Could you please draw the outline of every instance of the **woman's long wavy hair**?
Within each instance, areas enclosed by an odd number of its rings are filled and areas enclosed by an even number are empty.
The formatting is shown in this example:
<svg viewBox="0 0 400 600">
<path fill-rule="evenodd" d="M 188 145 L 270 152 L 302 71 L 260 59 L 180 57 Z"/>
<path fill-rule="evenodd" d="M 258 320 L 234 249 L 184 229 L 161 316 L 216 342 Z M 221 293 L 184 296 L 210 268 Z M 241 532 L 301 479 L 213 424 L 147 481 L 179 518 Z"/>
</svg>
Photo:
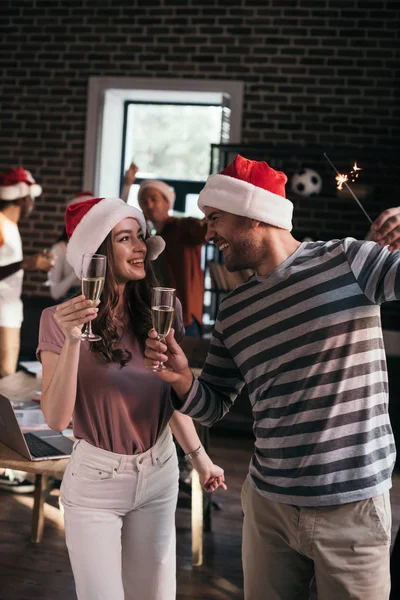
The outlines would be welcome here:
<svg viewBox="0 0 400 600">
<path fill-rule="evenodd" d="M 91 344 L 91 349 L 103 362 L 119 363 L 121 367 L 125 366 L 130 360 L 132 356 L 128 350 L 119 346 L 120 339 L 114 317 L 119 298 L 115 270 L 115 265 L 111 232 L 96 252 L 107 256 L 107 271 L 99 309 L 98 316 L 92 322 L 93 331 L 101 335 L 102 340 Z M 124 312 L 127 318 L 128 326 L 133 332 L 137 339 L 143 354 L 148 331 L 152 327 L 151 314 L 151 298 L 152 288 L 158 284 L 146 253 L 145 264 L 146 277 L 141 280 L 127 282 L 124 294 Z"/>
</svg>

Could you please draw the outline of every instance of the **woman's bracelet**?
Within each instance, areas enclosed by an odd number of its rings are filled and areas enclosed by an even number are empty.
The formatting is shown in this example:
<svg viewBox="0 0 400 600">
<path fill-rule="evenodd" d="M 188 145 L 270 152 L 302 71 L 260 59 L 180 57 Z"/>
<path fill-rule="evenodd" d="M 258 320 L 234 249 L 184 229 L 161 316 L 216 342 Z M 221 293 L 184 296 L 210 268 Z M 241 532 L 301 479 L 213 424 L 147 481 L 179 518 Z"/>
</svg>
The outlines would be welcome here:
<svg viewBox="0 0 400 600">
<path fill-rule="evenodd" d="M 200 446 L 196 449 L 184 455 L 184 457 L 190 460 L 191 460 L 197 457 L 204 449 L 201 443 Z"/>
</svg>

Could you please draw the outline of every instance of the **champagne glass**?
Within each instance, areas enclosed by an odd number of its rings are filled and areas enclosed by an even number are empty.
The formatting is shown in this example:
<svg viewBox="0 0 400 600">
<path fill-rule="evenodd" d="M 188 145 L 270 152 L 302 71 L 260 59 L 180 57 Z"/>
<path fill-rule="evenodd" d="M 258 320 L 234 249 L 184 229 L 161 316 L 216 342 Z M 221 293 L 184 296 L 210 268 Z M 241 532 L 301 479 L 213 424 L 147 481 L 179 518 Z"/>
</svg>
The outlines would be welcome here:
<svg viewBox="0 0 400 600">
<path fill-rule="evenodd" d="M 107 263 L 106 256 L 98 254 L 84 254 L 82 258 L 81 274 L 82 292 L 88 300 L 95 302 L 100 298 L 103 289 L 106 271 L 106 265 Z M 92 332 L 92 324 L 89 320 L 85 325 L 82 331 L 81 340 L 92 342 L 102 340 L 101 336 L 97 335 Z"/>
<path fill-rule="evenodd" d="M 156 330 L 158 337 L 156 338 L 160 341 L 164 341 L 170 330 L 173 323 L 175 307 L 176 290 L 172 288 L 156 287 L 152 289 L 152 300 L 151 307 L 153 328 Z M 149 368 L 155 372 L 172 371 L 172 369 L 160 362 Z"/>
</svg>

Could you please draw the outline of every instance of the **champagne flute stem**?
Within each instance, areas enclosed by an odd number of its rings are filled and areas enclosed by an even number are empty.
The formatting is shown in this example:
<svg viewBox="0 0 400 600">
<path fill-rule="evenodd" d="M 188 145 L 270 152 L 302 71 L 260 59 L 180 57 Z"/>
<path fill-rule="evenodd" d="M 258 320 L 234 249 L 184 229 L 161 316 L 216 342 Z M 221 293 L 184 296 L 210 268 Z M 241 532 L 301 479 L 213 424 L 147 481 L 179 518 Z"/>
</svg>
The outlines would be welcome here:
<svg viewBox="0 0 400 600">
<path fill-rule="evenodd" d="M 159 335 L 157 340 L 165 344 L 165 335 Z M 158 368 L 162 370 L 164 366 L 164 363 L 161 361 L 159 361 L 158 364 Z"/>
<path fill-rule="evenodd" d="M 88 335 L 89 336 L 91 337 L 93 335 L 92 330 L 92 323 L 93 322 L 89 321 L 86 324 L 86 331 Z"/>
</svg>

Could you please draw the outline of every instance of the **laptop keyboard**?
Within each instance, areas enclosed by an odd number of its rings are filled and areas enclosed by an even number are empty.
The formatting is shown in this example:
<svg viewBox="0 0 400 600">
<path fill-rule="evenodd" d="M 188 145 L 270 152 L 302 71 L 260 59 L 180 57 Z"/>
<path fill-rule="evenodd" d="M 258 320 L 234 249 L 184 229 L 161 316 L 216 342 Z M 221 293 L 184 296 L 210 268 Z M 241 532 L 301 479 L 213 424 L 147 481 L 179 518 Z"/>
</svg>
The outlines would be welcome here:
<svg viewBox="0 0 400 600">
<path fill-rule="evenodd" d="M 62 454 L 61 452 L 46 442 L 31 433 L 24 433 L 24 436 L 29 449 L 33 457 L 37 458 L 44 457 L 58 456 Z"/>
</svg>

